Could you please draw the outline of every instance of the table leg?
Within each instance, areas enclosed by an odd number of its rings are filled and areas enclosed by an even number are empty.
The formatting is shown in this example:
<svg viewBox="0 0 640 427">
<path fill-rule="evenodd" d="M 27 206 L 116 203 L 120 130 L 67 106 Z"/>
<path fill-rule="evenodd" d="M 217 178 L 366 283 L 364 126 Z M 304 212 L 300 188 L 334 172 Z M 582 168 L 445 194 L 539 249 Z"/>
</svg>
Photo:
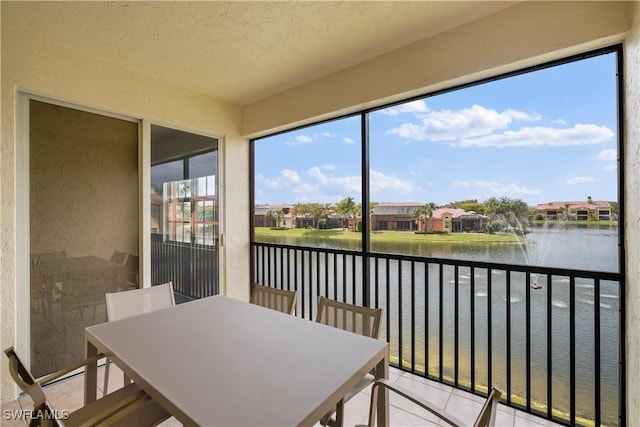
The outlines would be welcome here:
<svg viewBox="0 0 640 427">
<path fill-rule="evenodd" d="M 337 405 L 336 407 L 335 418 L 335 424 L 332 424 L 336 427 L 343 427 L 344 425 L 344 399 L 341 399 Z"/>
<path fill-rule="evenodd" d="M 84 401 L 85 405 L 95 401 L 97 397 L 97 360 L 89 363 L 85 366 L 85 371 L 84 384 L 85 388 L 84 393 Z M 97 355 L 97 348 L 85 338 L 85 357 L 89 358 Z"/>
<path fill-rule="evenodd" d="M 385 427 L 389 426 L 389 394 L 386 387 L 380 387 L 378 391 L 377 412 L 377 425 L 380 427 Z M 376 379 L 389 378 L 388 355 L 384 355 L 386 356 L 377 364 L 375 372 L 376 372 Z"/>
</svg>

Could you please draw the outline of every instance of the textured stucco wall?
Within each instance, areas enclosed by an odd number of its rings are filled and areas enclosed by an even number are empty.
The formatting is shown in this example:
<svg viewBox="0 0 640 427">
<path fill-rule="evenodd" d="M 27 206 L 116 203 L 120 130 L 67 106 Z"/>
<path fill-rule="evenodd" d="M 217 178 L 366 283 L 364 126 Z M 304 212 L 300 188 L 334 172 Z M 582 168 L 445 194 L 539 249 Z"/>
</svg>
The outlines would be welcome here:
<svg viewBox="0 0 640 427">
<path fill-rule="evenodd" d="M 206 96 L 176 87 L 150 77 L 104 62 L 93 56 L 68 49 L 23 33 L 12 32 L 2 25 L 1 42 L 1 55 L 0 190 L 0 347 L 5 348 L 15 343 L 16 337 L 16 219 L 16 194 L 21 184 L 15 181 L 16 163 L 16 92 L 20 89 L 54 98 L 165 124 L 219 136 L 224 139 L 226 181 L 222 185 L 225 196 L 226 265 L 224 269 L 226 276 L 220 279 L 227 284 L 226 294 L 248 300 L 249 286 L 249 202 L 247 194 L 249 145 L 247 140 L 240 136 L 241 111 L 239 107 L 214 100 Z M 1 363 L 0 386 L 3 400 L 15 398 L 16 389 L 8 373 L 6 363 Z M 12 19 L 11 3 L 2 2 L 1 21 Z"/>
<path fill-rule="evenodd" d="M 627 390 L 627 422 L 629 426 L 640 426 L 640 235 L 639 231 L 640 227 L 640 3 L 636 2 L 632 13 L 633 25 L 625 43 L 625 115 L 625 198 L 626 256 L 627 283 L 626 288 L 626 330 Z"/>
<path fill-rule="evenodd" d="M 405 47 L 247 106 L 243 108 L 243 134 L 254 137 L 290 127 L 292 123 L 299 125 L 406 98 L 515 70 L 621 41 L 624 33 L 629 27 L 628 2 L 539 2 L 522 3 L 495 14 Z"/>
</svg>

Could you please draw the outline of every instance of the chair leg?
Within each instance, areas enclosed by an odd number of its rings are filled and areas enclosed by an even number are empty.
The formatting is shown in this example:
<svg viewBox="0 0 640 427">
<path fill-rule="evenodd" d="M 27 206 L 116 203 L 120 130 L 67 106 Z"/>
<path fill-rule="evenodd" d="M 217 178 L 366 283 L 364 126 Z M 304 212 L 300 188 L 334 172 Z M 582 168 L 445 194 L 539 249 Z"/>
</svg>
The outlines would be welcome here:
<svg viewBox="0 0 640 427">
<path fill-rule="evenodd" d="M 103 392 L 103 396 L 106 396 L 108 392 L 109 369 L 110 364 L 110 360 L 109 358 L 105 358 L 105 364 L 104 379 Z"/>
</svg>

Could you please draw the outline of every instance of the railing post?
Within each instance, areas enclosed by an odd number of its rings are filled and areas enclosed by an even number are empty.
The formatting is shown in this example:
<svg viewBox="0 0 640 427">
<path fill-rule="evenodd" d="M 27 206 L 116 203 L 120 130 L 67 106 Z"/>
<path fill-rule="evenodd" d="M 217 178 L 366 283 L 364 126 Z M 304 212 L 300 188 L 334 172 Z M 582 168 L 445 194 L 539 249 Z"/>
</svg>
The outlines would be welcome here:
<svg viewBox="0 0 640 427">
<path fill-rule="evenodd" d="M 362 275 L 362 283 L 363 305 L 371 308 L 370 275 L 370 216 L 369 179 L 369 137 L 368 114 L 363 112 L 360 116 L 361 121 L 362 149 L 362 163 L 361 167 L 362 179 Z"/>
</svg>

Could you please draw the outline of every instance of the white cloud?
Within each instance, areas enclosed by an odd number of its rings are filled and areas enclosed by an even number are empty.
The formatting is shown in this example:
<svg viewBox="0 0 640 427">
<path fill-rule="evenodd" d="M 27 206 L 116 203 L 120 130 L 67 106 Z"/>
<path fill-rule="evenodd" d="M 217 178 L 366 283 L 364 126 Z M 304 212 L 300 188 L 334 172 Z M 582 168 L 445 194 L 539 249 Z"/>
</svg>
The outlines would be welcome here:
<svg viewBox="0 0 640 427">
<path fill-rule="evenodd" d="M 257 175 L 256 178 L 257 183 L 267 188 L 272 189 L 276 189 L 280 188 L 280 180 L 276 179 L 267 178 L 261 175 Z"/>
<path fill-rule="evenodd" d="M 300 143 L 309 143 L 313 141 L 313 140 L 310 136 L 306 135 L 299 135 L 295 137 L 295 141 L 296 141 Z"/>
<path fill-rule="evenodd" d="M 281 176 L 284 181 L 294 184 L 300 182 L 300 178 L 298 174 L 294 171 L 289 169 L 283 169 L 280 173 Z"/>
<path fill-rule="evenodd" d="M 613 149 L 605 149 L 607 150 L 603 150 L 598 153 L 597 157 L 599 160 L 610 161 L 614 160 L 613 161 L 617 160 L 617 150 Z"/>
<path fill-rule="evenodd" d="M 346 194 L 361 194 L 361 177 L 357 176 L 346 176 L 342 177 L 332 178 L 330 182 L 339 189 Z"/>
<path fill-rule="evenodd" d="M 617 150 L 613 149 L 607 149 L 599 152 L 596 159 L 606 162 L 603 168 L 604 171 L 609 172 L 613 172 L 617 171 Z"/>
<path fill-rule="evenodd" d="M 528 121 L 538 121 L 542 119 L 542 115 L 535 113 L 531 114 L 516 110 L 510 109 L 506 109 L 502 114 L 508 117 L 513 120 Z"/>
<path fill-rule="evenodd" d="M 335 177 L 324 173 L 321 169 L 330 170 L 335 168 L 313 167 L 308 169 L 307 174 L 316 181 L 316 185 L 319 185 L 325 188 L 330 188 L 339 189 L 343 192 L 350 193 L 361 193 L 361 178 L 358 176 L 351 176 Z"/>
<path fill-rule="evenodd" d="M 614 134 L 611 130 L 604 126 L 599 126 L 591 124 L 578 124 L 573 127 L 562 129 L 547 127 L 525 127 L 515 131 L 507 131 L 503 133 L 468 139 L 464 139 L 455 144 L 462 147 L 496 147 L 500 148 L 509 147 L 517 147 L 540 146 L 546 145 L 553 146 L 585 145 L 594 144 L 598 144 L 610 141 Z"/>
<path fill-rule="evenodd" d="M 356 142 L 355 140 L 349 137 L 345 137 L 344 139 L 343 137 L 343 142 L 347 144 L 355 144 Z"/>
<path fill-rule="evenodd" d="M 560 125 L 567 125 L 567 122 L 563 119 L 559 118 L 559 119 L 554 120 L 552 123 Z"/>
<path fill-rule="evenodd" d="M 384 173 L 372 170 L 370 172 L 370 191 L 373 193 L 377 191 L 386 190 L 403 193 L 410 193 L 417 190 L 411 182 L 385 175 Z"/>
<path fill-rule="evenodd" d="M 317 194 L 319 190 L 319 186 L 308 183 L 301 183 L 293 188 L 293 192 L 297 194 L 309 195 L 310 194 Z"/>
<path fill-rule="evenodd" d="M 514 121 L 536 121 L 541 119 L 540 115 L 527 113 L 511 109 L 501 112 L 478 105 L 474 105 L 469 108 L 456 111 L 448 110 L 431 111 L 426 114 L 422 115 L 419 123 L 407 122 L 388 132 L 402 137 L 420 141 L 424 140 L 437 141 L 451 141 L 488 135 L 497 130 L 505 129 Z"/>
<path fill-rule="evenodd" d="M 319 167 L 311 167 L 313 168 L 309 168 L 307 172 L 309 176 L 315 179 L 321 183 L 322 184 L 327 184 L 328 182 L 328 177 L 323 173 Z"/>
<path fill-rule="evenodd" d="M 275 179 L 267 179 L 260 175 L 256 176 L 256 194 L 263 194 L 265 188 L 270 190 L 285 189 L 290 194 L 296 195 L 288 202 L 299 202 L 308 201 L 329 203 L 338 201 L 347 196 L 357 196 L 361 194 L 362 179 L 359 175 L 336 176 L 331 173 L 336 170 L 333 165 L 313 166 L 302 174 L 290 169 L 282 169 Z M 377 171 L 371 171 L 371 192 L 386 190 L 396 193 L 409 193 L 420 190 L 411 183 L 412 182 L 389 176 Z"/>
<path fill-rule="evenodd" d="M 470 181 L 466 181 L 454 180 L 451 184 L 455 187 L 467 188 L 471 188 L 472 184 Z"/>
<path fill-rule="evenodd" d="M 525 186 L 509 183 L 503 183 L 492 181 L 470 181 L 454 180 L 452 182 L 452 186 L 462 188 L 476 188 L 485 190 L 491 195 L 505 196 L 526 195 L 530 195 L 541 194 L 541 190 L 529 188 Z"/>
<path fill-rule="evenodd" d="M 423 113 L 429 111 L 429 109 L 426 104 L 422 99 L 398 105 L 381 110 L 379 112 L 386 115 L 394 116 L 405 113 Z"/>
<path fill-rule="evenodd" d="M 324 140 L 336 138 L 336 135 L 328 131 L 324 131 L 324 132 L 308 134 L 302 134 L 294 136 L 285 143 L 288 145 L 294 145 L 307 144 L 321 142 Z"/>
<path fill-rule="evenodd" d="M 568 178 L 565 182 L 570 185 L 575 185 L 586 184 L 591 183 L 596 181 L 597 180 L 591 177 L 581 176 L 577 176 L 579 177 Z"/>
</svg>

